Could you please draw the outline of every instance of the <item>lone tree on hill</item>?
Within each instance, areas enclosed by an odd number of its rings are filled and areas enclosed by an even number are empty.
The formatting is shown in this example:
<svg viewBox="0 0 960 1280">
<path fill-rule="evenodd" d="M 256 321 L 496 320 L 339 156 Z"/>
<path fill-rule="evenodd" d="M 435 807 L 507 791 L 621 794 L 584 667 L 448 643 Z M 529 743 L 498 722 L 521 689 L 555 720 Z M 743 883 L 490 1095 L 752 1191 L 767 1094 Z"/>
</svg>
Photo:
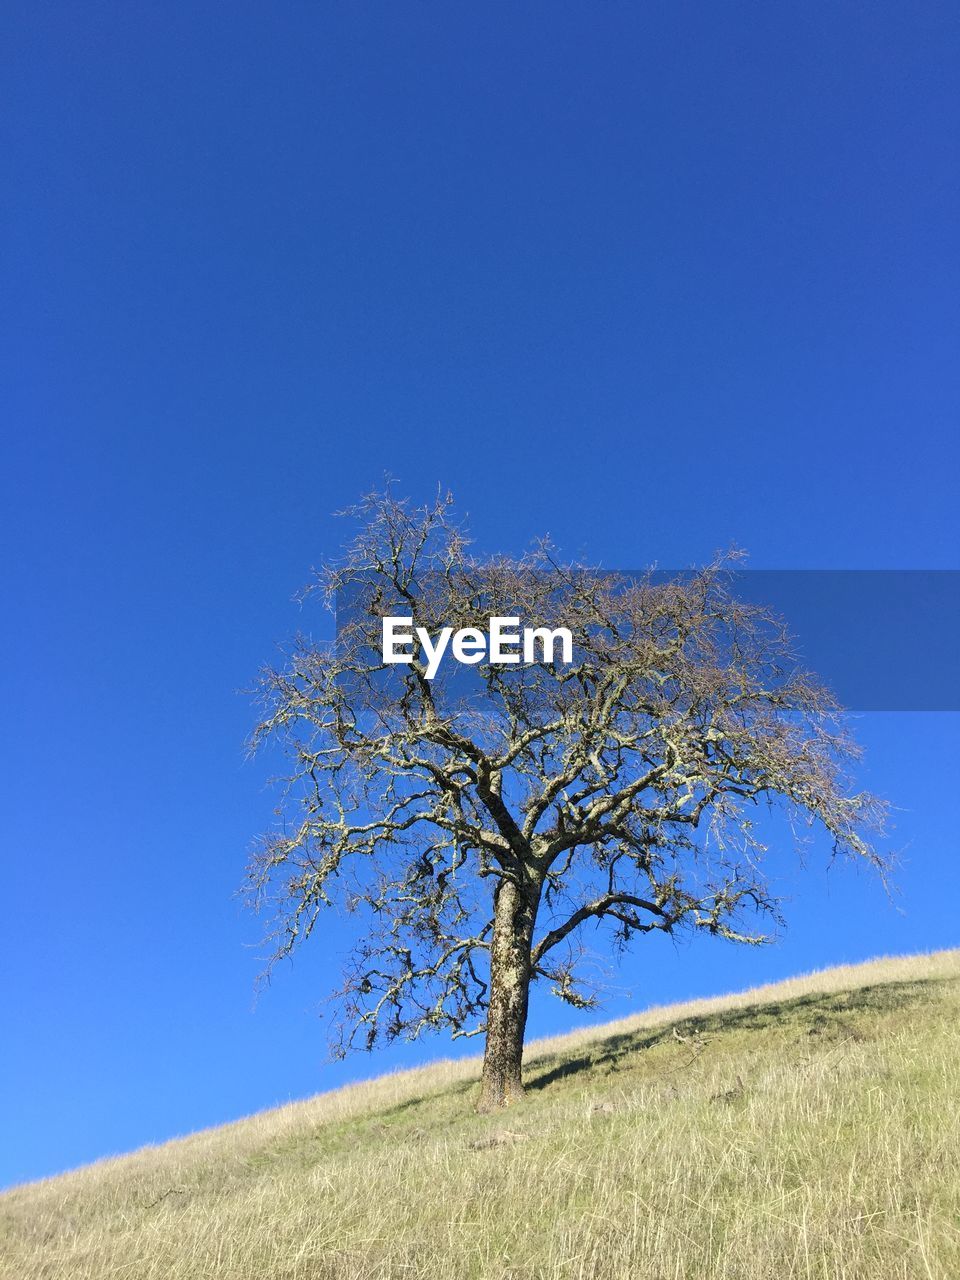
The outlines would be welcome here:
<svg viewBox="0 0 960 1280">
<path fill-rule="evenodd" d="M 262 673 L 264 712 L 252 744 L 279 740 L 291 767 L 286 771 L 288 821 L 259 844 L 249 873 L 255 900 L 277 908 L 274 958 L 288 955 L 336 902 L 359 915 L 361 939 L 347 966 L 341 998 L 340 1051 L 447 1027 L 454 1037 L 486 1034 L 479 1109 L 496 1111 L 522 1094 L 521 1062 L 531 980 L 545 979 L 555 995 L 580 1008 L 595 1003 L 581 976 L 584 926 L 603 925 L 616 951 L 644 933 L 698 930 L 737 942 L 762 944 L 764 920 L 779 920 L 778 905 L 760 867 L 764 849 L 750 816 L 763 801 L 785 808 L 798 825 L 820 825 L 838 853 L 884 867 L 867 834 L 880 826 L 882 806 L 870 795 L 851 793 L 846 768 L 857 754 L 832 695 L 794 664 L 787 635 L 768 611 L 735 600 L 724 560 L 668 583 L 564 567 L 545 543 L 523 558 L 474 559 L 445 499 L 418 509 L 387 494 L 373 494 L 349 514 L 362 518 L 362 530 L 340 563 L 317 574 L 313 587 L 341 606 L 337 641 L 298 640 L 284 667 Z M 571 663 L 445 665 L 432 681 L 419 643 L 409 665 L 382 665 L 382 617 L 405 616 L 434 636 L 442 626 L 487 628 L 491 616 L 522 619 L 523 625 L 571 630 L 576 654 Z"/>
</svg>

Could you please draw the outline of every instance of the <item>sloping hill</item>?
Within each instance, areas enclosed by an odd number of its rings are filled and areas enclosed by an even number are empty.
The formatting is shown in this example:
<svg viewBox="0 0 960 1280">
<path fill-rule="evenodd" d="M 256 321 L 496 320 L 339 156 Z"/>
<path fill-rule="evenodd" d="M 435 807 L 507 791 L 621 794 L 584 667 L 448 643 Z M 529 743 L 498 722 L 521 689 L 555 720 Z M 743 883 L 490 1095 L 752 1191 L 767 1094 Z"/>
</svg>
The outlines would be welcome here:
<svg viewBox="0 0 960 1280">
<path fill-rule="evenodd" d="M 832 970 L 732 997 L 663 1009 L 531 1047 L 528 1099 L 502 1117 L 480 1118 L 471 1109 L 478 1062 L 442 1063 L 343 1090 L 9 1192 L 0 1199 L 0 1272 L 5 1280 L 207 1280 L 496 1280 L 510 1276 L 542 1280 L 805 1277 L 883 1280 L 960 1278 L 960 950 Z"/>
</svg>

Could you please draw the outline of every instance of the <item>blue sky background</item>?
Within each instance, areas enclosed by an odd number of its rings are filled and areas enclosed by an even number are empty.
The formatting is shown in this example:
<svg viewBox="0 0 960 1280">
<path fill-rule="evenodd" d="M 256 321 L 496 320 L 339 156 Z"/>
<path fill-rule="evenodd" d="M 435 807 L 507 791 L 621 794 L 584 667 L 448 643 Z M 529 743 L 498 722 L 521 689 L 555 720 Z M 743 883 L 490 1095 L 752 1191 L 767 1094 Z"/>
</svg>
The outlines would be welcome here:
<svg viewBox="0 0 960 1280">
<path fill-rule="evenodd" d="M 3 650 L 0 1184 L 38 1176 L 447 1051 L 441 1040 L 328 1066 L 318 1008 L 348 937 L 334 926 L 253 1004 L 258 925 L 234 899 L 251 839 L 272 817 L 265 768 L 243 758 L 252 709 L 238 692 L 297 626 L 327 627 L 290 602 L 314 562 L 336 550 L 343 532 L 329 515 L 392 472 L 415 498 L 451 486 L 483 549 L 516 551 L 547 530 L 566 551 L 614 566 L 693 564 L 735 540 L 758 568 L 957 567 L 959 12 L 954 4 L 384 4 L 56 4 L 8 0 L 0 14 L 3 211 Z M 791 929 L 782 944 L 763 952 L 647 944 L 620 973 L 608 1012 L 745 985 L 846 959 L 956 945 L 958 717 L 874 713 L 859 720 L 867 783 L 898 804 L 896 841 L 907 849 L 898 914 L 868 878 L 836 869 L 792 879 Z M 530 1018 L 534 1034 L 569 1025 L 573 1015 L 540 999 Z"/>
</svg>

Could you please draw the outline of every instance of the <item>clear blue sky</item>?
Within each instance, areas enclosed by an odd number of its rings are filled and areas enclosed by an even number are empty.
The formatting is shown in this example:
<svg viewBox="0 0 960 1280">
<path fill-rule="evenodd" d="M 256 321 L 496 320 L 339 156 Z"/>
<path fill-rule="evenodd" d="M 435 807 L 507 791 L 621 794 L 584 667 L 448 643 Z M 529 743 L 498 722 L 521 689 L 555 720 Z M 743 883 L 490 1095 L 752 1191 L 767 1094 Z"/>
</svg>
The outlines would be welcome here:
<svg viewBox="0 0 960 1280">
<path fill-rule="evenodd" d="M 749 549 L 754 567 L 957 567 L 959 11 L 953 3 L 623 4 L 46 3 L 6 0 L 0 18 L 3 202 L 3 649 L 2 1007 L 0 1184 L 47 1173 L 449 1050 L 442 1040 L 329 1066 L 317 1010 L 347 939 L 334 927 L 252 1006 L 258 924 L 234 900 L 251 838 L 272 817 L 263 768 L 242 756 L 252 709 L 237 691 L 305 619 L 290 600 L 316 560 L 336 550 L 341 530 L 329 516 L 391 471 L 415 498 L 451 486 L 483 549 L 515 551 L 546 530 L 569 552 L 617 566 L 693 564 L 733 540 Z M 791 932 L 768 952 L 642 945 L 622 974 L 609 1013 L 863 956 L 956 945 L 958 717 L 878 713 L 861 719 L 866 781 L 899 805 L 896 836 L 908 848 L 898 915 L 868 879 L 838 871 L 796 879 Z M 535 1003 L 534 1033 L 570 1023 L 559 1005 Z"/>
</svg>

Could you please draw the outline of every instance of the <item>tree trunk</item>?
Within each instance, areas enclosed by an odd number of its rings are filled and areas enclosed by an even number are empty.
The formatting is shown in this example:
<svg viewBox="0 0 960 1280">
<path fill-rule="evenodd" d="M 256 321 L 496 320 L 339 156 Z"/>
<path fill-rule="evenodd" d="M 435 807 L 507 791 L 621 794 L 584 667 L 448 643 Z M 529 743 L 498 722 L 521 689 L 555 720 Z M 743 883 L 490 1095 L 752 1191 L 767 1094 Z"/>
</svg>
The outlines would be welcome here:
<svg viewBox="0 0 960 1280">
<path fill-rule="evenodd" d="M 478 1111 L 485 1113 L 500 1110 L 522 1097 L 522 1056 L 531 972 L 531 947 L 538 902 L 535 894 L 524 891 L 511 880 L 504 879 L 499 882 L 494 901 L 494 925 L 490 957 L 491 981 L 484 1057 Z"/>
</svg>

